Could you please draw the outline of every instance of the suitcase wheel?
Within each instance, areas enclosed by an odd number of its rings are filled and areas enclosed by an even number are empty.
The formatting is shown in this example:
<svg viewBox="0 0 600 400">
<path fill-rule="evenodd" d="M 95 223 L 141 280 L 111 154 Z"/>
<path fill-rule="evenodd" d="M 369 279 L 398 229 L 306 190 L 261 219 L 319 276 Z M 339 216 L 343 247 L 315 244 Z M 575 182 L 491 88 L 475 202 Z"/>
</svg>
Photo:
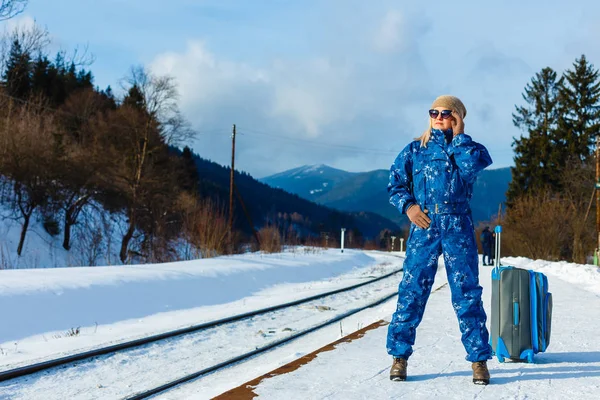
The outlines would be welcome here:
<svg viewBox="0 0 600 400">
<path fill-rule="evenodd" d="M 529 353 L 531 354 L 528 354 L 527 358 L 527 362 L 529 363 L 533 363 L 533 353 Z"/>
</svg>

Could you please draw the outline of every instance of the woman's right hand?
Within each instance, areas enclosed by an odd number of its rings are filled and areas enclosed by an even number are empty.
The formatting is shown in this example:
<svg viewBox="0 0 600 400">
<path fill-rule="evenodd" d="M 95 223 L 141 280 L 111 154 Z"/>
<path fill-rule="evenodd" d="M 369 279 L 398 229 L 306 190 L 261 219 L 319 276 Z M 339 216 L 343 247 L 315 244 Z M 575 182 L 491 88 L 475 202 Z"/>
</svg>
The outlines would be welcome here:
<svg viewBox="0 0 600 400">
<path fill-rule="evenodd" d="M 425 210 L 425 212 L 423 212 L 418 204 L 412 204 L 408 209 L 406 213 L 411 222 L 423 229 L 427 229 L 429 227 L 431 220 L 426 214 L 429 210 Z"/>
</svg>

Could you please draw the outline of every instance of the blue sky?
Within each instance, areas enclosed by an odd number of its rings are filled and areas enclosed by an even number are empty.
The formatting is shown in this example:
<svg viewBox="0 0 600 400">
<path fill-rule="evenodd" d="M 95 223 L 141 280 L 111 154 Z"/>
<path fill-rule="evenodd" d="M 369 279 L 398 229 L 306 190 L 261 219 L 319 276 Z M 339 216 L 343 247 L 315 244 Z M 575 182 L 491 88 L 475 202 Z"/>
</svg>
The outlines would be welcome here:
<svg viewBox="0 0 600 400">
<path fill-rule="evenodd" d="M 600 1 L 516 1 L 489 2 L 473 1 L 437 2 L 333 0 L 172 0 L 168 2 L 153 0 L 63 0 L 57 1 L 31 0 L 25 13 L 14 21 L 4 22 L 5 27 L 33 20 L 50 30 L 55 50 L 86 46 L 96 59 L 91 67 L 97 86 L 119 88 L 119 81 L 133 65 L 144 64 L 156 73 L 173 75 L 178 83 L 182 109 L 199 134 L 192 146 L 199 155 L 223 164 L 230 163 L 230 126 L 237 124 L 236 168 L 260 177 L 305 164 L 324 164 L 356 172 L 390 167 L 397 152 L 423 131 L 427 122 L 427 111 L 436 95 L 453 94 L 461 98 L 467 107 L 466 132 L 488 147 L 494 161 L 492 168 L 513 165 L 512 138 L 521 134 L 511 123 L 515 104 L 522 104 L 521 92 L 534 74 L 548 65 L 561 74 L 583 53 L 594 66 L 600 66 L 600 25 L 593 19 L 600 14 Z"/>
</svg>

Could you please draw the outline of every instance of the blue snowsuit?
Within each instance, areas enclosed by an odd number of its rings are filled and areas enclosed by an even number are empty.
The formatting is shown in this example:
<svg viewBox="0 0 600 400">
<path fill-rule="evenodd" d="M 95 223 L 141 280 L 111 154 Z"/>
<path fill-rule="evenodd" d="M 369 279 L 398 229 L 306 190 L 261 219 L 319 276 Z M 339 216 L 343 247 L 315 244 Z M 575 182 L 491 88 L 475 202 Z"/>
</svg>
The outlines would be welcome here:
<svg viewBox="0 0 600 400">
<path fill-rule="evenodd" d="M 485 146 L 473 141 L 469 135 L 460 134 L 452 138 L 452 130 L 443 131 L 432 128 L 430 139 L 426 147 L 422 147 L 420 141 L 413 141 L 399 154 L 391 168 L 388 189 L 391 204 L 403 213 L 413 204 L 418 204 L 422 210 L 427 209 L 431 222 L 429 228 L 423 229 L 411 223 L 404 265 L 403 277 L 400 284 L 397 308 L 388 327 L 387 350 L 390 355 L 407 359 L 412 353 L 417 327 L 421 321 L 438 266 L 438 258 L 443 253 L 454 310 L 458 318 L 463 344 L 467 353 L 466 360 L 473 362 L 491 359 L 491 348 L 488 342 L 489 336 L 485 323 L 487 319 L 481 298 L 482 292 L 478 277 L 478 252 L 469 202 L 471 198 L 473 185 L 479 172 L 493 163 Z"/>
</svg>

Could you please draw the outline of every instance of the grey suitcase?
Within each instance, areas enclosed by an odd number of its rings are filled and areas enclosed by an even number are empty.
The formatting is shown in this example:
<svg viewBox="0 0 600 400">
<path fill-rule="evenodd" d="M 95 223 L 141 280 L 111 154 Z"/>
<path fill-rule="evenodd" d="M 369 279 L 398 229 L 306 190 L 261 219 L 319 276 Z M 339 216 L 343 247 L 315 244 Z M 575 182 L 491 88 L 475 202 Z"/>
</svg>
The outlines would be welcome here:
<svg viewBox="0 0 600 400">
<path fill-rule="evenodd" d="M 492 288 L 490 342 L 493 352 L 501 363 L 506 359 L 533 362 L 533 357 L 536 353 L 546 351 L 550 341 L 552 305 L 552 295 L 548 291 L 547 277 L 541 273 L 514 267 L 500 265 L 501 226 L 495 227 L 496 239 L 495 264 L 492 274 Z"/>
</svg>

